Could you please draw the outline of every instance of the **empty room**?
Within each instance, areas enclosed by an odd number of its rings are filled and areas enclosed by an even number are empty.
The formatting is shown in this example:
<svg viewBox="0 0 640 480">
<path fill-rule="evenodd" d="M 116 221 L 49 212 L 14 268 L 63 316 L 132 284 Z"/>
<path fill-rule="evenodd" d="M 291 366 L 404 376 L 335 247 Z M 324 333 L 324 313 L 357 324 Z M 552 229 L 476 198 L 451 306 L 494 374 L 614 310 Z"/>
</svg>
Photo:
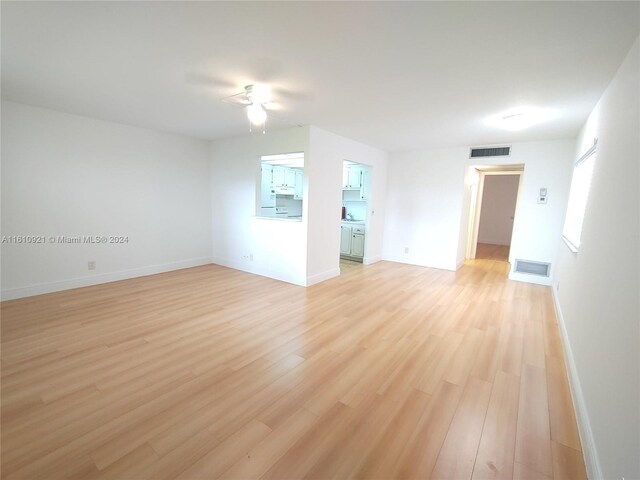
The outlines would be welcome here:
<svg viewBox="0 0 640 480">
<path fill-rule="evenodd" d="M 0 216 L 1 477 L 7 480 L 56 479 L 536 479 L 640 479 L 640 2 L 234 2 L 178 1 L 82 2 L 1 1 L 1 207 Z"/>
</svg>

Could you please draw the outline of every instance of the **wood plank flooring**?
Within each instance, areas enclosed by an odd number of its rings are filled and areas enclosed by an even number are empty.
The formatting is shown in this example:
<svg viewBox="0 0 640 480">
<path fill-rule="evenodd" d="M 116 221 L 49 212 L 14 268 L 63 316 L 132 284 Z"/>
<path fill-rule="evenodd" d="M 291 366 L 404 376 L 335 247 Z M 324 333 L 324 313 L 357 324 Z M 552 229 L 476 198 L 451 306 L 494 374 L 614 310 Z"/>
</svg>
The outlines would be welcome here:
<svg viewBox="0 0 640 480">
<path fill-rule="evenodd" d="M 344 262 L 341 276 L 306 289 L 213 265 L 2 303 L 2 417 L 2 478 L 7 479 L 171 479 L 432 478 L 451 479 L 532 478 L 581 479 L 586 477 L 549 288 L 506 280 L 507 262 L 474 259 L 456 273 L 382 261 L 370 266 Z"/>
<path fill-rule="evenodd" d="M 490 244 L 478 243 L 476 249 L 476 259 L 497 260 L 508 261 L 509 258 L 510 246 L 506 245 L 498 245 Z"/>
</svg>

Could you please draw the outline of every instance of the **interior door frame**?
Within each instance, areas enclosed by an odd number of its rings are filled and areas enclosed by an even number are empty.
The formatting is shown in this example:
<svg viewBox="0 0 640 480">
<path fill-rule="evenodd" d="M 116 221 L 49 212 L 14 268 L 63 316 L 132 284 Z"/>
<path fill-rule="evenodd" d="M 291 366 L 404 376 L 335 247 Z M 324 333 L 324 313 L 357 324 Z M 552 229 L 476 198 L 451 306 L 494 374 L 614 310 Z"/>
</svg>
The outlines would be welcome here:
<svg viewBox="0 0 640 480">
<path fill-rule="evenodd" d="M 469 230 L 466 254 L 466 259 L 475 259 L 477 247 L 479 228 L 484 190 L 484 184 L 486 176 L 503 175 L 518 175 L 519 177 L 512 232 L 516 222 L 522 188 L 524 170 L 522 165 L 519 170 L 509 169 L 500 170 L 498 166 L 494 166 L 486 167 L 476 167 L 479 177 L 476 193 L 473 199 L 474 193 L 472 189 L 471 206 L 470 204 L 471 211 L 469 217 Z M 511 251 L 509 261 L 511 262 Z"/>
</svg>

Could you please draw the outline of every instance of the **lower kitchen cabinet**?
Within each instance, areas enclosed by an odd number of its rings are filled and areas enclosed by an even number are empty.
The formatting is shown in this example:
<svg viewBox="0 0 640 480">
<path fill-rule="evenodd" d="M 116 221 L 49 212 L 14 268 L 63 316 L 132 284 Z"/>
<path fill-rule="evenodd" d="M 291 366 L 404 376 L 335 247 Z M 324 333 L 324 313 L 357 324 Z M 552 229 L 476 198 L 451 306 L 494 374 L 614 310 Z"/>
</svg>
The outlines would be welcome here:
<svg viewBox="0 0 640 480">
<path fill-rule="evenodd" d="M 341 228 L 341 234 L 340 253 L 344 255 L 349 255 L 351 252 L 351 242 L 352 230 L 351 226 L 346 226 L 342 225 Z"/>
<path fill-rule="evenodd" d="M 341 233 L 340 254 L 347 258 L 358 259 L 362 259 L 364 255 L 364 243 L 365 233 L 364 226 L 360 225 L 351 226 L 342 224 L 341 227 Z"/>
<path fill-rule="evenodd" d="M 364 257 L 364 234 L 354 233 L 353 235 L 352 233 L 351 252 L 351 256 Z"/>
</svg>

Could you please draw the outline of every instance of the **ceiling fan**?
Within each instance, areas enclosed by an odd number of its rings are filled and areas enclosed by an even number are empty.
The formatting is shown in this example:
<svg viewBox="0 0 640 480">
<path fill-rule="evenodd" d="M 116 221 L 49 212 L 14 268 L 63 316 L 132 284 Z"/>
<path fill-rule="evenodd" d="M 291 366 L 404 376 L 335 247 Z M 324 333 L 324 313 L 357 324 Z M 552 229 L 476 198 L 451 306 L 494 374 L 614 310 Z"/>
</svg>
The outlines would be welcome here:
<svg viewBox="0 0 640 480">
<path fill-rule="evenodd" d="M 271 93 L 268 86 L 259 84 L 246 85 L 243 91 L 221 99 L 221 101 L 241 106 L 246 108 L 247 114 L 249 121 L 249 130 L 251 133 L 253 127 L 257 127 L 262 126 L 262 132 L 264 135 L 269 105 L 271 102 Z"/>
</svg>

